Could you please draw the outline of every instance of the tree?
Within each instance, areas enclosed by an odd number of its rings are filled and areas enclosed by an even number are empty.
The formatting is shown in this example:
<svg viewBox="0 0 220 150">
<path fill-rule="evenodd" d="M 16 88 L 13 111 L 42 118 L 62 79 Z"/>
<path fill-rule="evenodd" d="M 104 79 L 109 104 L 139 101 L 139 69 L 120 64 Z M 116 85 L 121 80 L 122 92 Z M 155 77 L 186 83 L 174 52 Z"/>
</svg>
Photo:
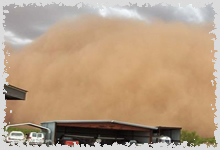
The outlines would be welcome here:
<svg viewBox="0 0 220 150">
<path fill-rule="evenodd" d="M 185 141 L 189 142 L 187 144 L 187 146 L 194 146 L 199 145 L 204 142 L 204 139 L 202 138 L 198 135 L 197 135 L 195 131 L 191 132 L 184 130 L 182 130 L 181 135 L 181 143 L 183 143 Z"/>
</svg>

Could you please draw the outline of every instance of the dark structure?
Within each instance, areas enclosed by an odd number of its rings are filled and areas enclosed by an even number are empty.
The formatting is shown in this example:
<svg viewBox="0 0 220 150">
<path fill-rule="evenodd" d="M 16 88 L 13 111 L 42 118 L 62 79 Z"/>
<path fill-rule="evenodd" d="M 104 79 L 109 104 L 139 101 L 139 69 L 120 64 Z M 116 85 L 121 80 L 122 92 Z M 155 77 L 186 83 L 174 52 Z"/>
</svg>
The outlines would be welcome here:
<svg viewBox="0 0 220 150">
<path fill-rule="evenodd" d="M 179 127 L 170 127 L 158 126 L 157 128 L 159 129 L 155 132 L 158 136 L 163 135 L 168 136 L 172 139 L 171 142 L 174 142 L 176 144 L 180 143 L 180 139 L 181 129 L 183 128 Z"/>
<path fill-rule="evenodd" d="M 4 88 L 6 92 L 3 92 L 4 95 L 5 93 L 5 100 L 25 100 L 27 91 L 16 87 L 11 85 L 4 85 Z"/>
<path fill-rule="evenodd" d="M 103 145 L 104 144 L 111 144 L 115 142 L 122 143 L 128 142 L 132 140 L 134 140 L 138 142 L 139 143 L 152 143 L 152 140 L 153 136 L 158 136 L 162 135 L 171 137 L 172 141 L 176 144 L 180 143 L 180 138 L 181 128 L 179 127 L 160 127 L 162 126 L 154 127 L 146 126 L 117 121 L 111 120 L 94 121 L 90 120 L 78 121 L 70 120 L 72 121 L 53 121 L 45 122 L 41 123 L 41 125 L 51 130 L 51 134 L 46 137 L 48 141 L 49 140 L 52 141 L 52 144 L 56 144 L 61 137 L 65 135 L 72 136 L 79 140 L 81 144 L 89 144 L 93 142 L 97 139 L 101 139 Z"/>
</svg>

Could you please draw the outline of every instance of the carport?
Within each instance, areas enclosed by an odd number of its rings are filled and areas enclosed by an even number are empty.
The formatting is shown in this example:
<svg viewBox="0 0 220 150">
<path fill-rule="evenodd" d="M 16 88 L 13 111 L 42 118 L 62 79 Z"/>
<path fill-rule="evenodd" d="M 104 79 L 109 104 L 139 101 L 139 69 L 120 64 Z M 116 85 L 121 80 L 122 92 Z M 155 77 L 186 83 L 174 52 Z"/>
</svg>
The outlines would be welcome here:
<svg viewBox="0 0 220 150">
<path fill-rule="evenodd" d="M 157 132 L 159 136 L 161 135 L 165 135 L 170 137 L 171 138 L 171 142 L 177 145 L 179 142 L 180 144 L 181 136 L 181 129 L 183 128 L 179 127 L 171 127 L 159 126 L 156 128 L 158 128 Z"/>
<path fill-rule="evenodd" d="M 18 124 L 14 124 L 8 125 L 6 127 L 6 131 L 7 131 L 9 127 L 21 126 L 25 126 L 26 125 L 40 129 L 42 132 L 46 133 L 47 136 L 50 136 L 51 132 L 51 130 L 50 129 L 43 126 L 37 125 L 38 124 L 28 123 L 22 123 Z M 51 143 L 50 139 L 46 140 L 45 139 L 45 143 L 50 143 L 51 145 L 52 141 Z"/>
<path fill-rule="evenodd" d="M 51 136 L 49 137 L 53 143 L 53 145 L 57 143 L 59 138 L 64 135 L 71 135 L 80 139 L 82 144 L 88 144 L 93 141 L 97 139 L 101 139 L 103 144 L 111 144 L 115 142 L 121 143 L 128 142 L 131 140 L 135 140 L 139 143 L 151 143 L 152 141 L 152 136 L 153 130 L 157 130 L 157 127 L 144 126 L 140 125 L 122 122 L 112 120 L 108 120 L 106 121 L 53 121 L 45 122 L 41 123 L 41 125 L 50 129 L 51 131 Z"/>
</svg>

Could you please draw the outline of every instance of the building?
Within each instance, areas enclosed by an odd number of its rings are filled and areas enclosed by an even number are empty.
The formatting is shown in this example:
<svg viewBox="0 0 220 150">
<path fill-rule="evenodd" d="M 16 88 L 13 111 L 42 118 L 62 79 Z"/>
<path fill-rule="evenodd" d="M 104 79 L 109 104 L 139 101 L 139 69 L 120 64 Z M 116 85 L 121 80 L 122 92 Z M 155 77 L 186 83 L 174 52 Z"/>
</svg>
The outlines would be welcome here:
<svg viewBox="0 0 220 150">
<path fill-rule="evenodd" d="M 4 95 L 5 93 L 5 100 L 25 100 L 27 91 L 11 85 L 4 85 L 4 88 L 6 92 L 3 92 Z"/>
<path fill-rule="evenodd" d="M 52 141 L 52 144 L 56 144 L 61 137 L 61 136 L 66 135 L 70 135 L 75 137 L 80 140 L 80 143 L 85 144 L 89 144 L 97 139 L 101 139 L 103 144 L 111 144 L 115 142 L 121 143 L 128 142 L 131 140 L 135 140 L 139 143 L 152 143 L 152 140 L 153 136 L 159 136 L 161 135 L 168 136 L 173 140 L 170 142 L 174 142 L 176 144 L 180 143 L 180 139 L 181 127 L 166 127 L 158 126 L 154 127 L 128 123 L 111 120 L 101 120 L 103 121 L 95 120 L 86 120 L 82 121 L 70 120 L 62 121 L 64 120 L 60 120 L 58 121 L 54 121 L 42 122 L 41 125 L 42 126 L 50 129 L 51 133 L 51 134 L 46 137 L 46 140 L 48 140 Z"/>
</svg>

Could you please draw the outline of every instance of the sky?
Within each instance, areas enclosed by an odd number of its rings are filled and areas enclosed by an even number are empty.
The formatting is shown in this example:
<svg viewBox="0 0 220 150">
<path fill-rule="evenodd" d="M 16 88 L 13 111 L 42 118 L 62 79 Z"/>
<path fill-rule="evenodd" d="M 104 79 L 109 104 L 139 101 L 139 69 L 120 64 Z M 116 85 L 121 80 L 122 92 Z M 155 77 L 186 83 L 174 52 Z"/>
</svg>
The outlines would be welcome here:
<svg viewBox="0 0 220 150">
<path fill-rule="evenodd" d="M 106 7 L 104 6 L 95 8 L 81 3 L 77 5 L 73 6 L 67 6 L 56 4 L 47 5 L 43 7 L 43 6 L 30 5 L 21 7 L 13 4 L 4 7 L 5 23 L 5 41 L 9 43 L 15 47 L 21 47 L 30 43 L 47 31 L 52 25 L 64 19 L 73 19 L 83 14 L 92 14 L 99 15 L 103 17 L 122 17 L 136 19 L 145 21 L 147 23 L 151 23 L 157 20 L 161 20 L 167 22 L 171 22 L 176 21 L 186 23 L 194 23 L 199 24 L 207 22 L 213 22 L 215 13 L 213 9 L 211 3 L 201 8 L 196 8 L 191 5 L 184 7 L 174 7 L 170 5 L 163 5 L 159 4 L 154 6 L 147 4 L 139 8 L 137 5 L 129 5 L 121 7 L 119 6 L 111 7 Z"/>
</svg>

